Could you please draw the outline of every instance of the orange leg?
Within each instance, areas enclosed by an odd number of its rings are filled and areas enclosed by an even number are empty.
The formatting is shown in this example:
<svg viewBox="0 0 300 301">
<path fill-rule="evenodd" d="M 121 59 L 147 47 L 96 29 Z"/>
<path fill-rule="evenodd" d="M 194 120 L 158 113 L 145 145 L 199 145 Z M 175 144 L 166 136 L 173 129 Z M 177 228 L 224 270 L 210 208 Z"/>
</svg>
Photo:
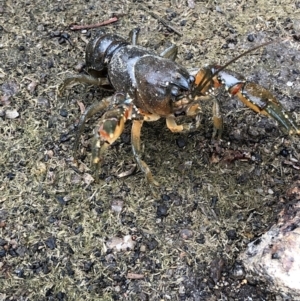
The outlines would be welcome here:
<svg viewBox="0 0 300 301">
<path fill-rule="evenodd" d="M 213 138 L 217 137 L 217 139 L 220 139 L 222 135 L 223 129 L 223 120 L 220 108 L 219 102 L 216 97 L 214 97 L 213 102 L 213 126 L 214 124 Z"/>
<path fill-rule="evenodd" d="M 173 132 L 175 133 L 182 132 L 187 132 L 195 130 L 200 126 L 200 117 L 199 113 L 201 112 L 201 109 L 198 102 L 193 102 L 187 107 L 185 112 L 187 116 L 195 116 L 195 120 L 194 122 L 186 123 L 179 125 L 176 122 L 176 117 L 173 115 L 169 115 L 166 119 L 166 124 L 169 129 Z"/>
<path fill-rule="evenodd" d="M 148 166 L 141 158 L 141 143 L 140 139 L 141 133 L 141 129 L 143 124 L 143 120 L 133 120 L 132 125 L 131 133 L 131 137 L 132 149 L 134 157 L 139 167 L 145 175 L 147 181 L 150 186 L 151 189 L 154 196 L 157 197 L 157 193 L 154 186 L 159 186 L 158 182 L 154 179 L 149 167 Z"/>
</svg>

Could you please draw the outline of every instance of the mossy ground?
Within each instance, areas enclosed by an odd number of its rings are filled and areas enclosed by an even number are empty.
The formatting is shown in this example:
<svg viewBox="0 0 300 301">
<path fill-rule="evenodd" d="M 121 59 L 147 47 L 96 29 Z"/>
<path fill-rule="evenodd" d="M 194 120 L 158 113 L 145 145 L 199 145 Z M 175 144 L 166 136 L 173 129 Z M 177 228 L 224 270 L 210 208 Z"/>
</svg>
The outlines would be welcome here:
<svg viewBox="0 0 300 301">
<path fill-rule="evenodd" d="M 183 35 L 179 36 L 168 29 L 139 7 L 141 1 L 81 1 L 77 0 L 55 1 L 18 1 L 6 0 L 0 7 L 0 85 L 1 89 L 0 126 L 0 300 L 275 300 L 276 296 L 266 292 L 263 284 L 248 283 L 234 276 L 237 255 L 244 250 L 247 243 L 257 237 L 269 228 L 281 207 L 287 202 L 286 191 L 299 176 L 299 137 L 284 136 L 273 120 L 255 114 L 235 100 L 220 95 L 226 125 L 221 142 L 212 142 L 211 103 L 204 103 L 202 126 L 197 132 L 186 135 L 170 133 L 163 120 L 145 125 L 143 129 L 144 157 L 161 186 L 159 200 L 152 197 L 141 172 L 119 179 L 117 175 L 130 169 L 134 162 L 130 144 L 130 126 L 126 127 L 121 139 L 110 148 L 103 167 L 103 181 L 99 183 L 90 182 L 90 139 L 96 119 L 89 121 L 81 143 L 79 164 L 75 169 L 72 158 L 72 147 L 80 114 L 79 101 L 87 106 L 104 95 L 98 88 L 79 85 L 65 92 L 63 98 L 57 98 L 56 88 L 68 75 L 76 74 L 79 64 L 84 62 L 84 48 L 89 37 L 86 33 L 69 31 L 69 24 L 91 24 L 108 19 L 114 14 L 119 17 L 119 21 L 106 27 L 109 31 L 126 36 L 133 27 L 141 27 L 139 43 L 159 52 L 171 43 L 179 45 L 178 61 L 187 68 L 200 67 L 213 62 L 222 64 L 243 51 L 270 39 L 280 40 L 239 60 L 232 68 L 265 86 L 299 119 L 300 109 L 300 62 L 299 42 L 291 37 L 300 35 L 299 1 L 195 1 L 195 8 L 188 8 L 194 1 L 148 1 L 149 9 L 161 17 L 169 19 Z M 131 234 L 137 242 L 135 250 L 117 253 L 106 251 L 105 244 L 108 238 Z M 110 207 L 114 200 L 124 200 L 124 208 L 118 215 Z M 7 109 L 16 109 L 20 116 L 14 119 L 4 118 Z M 71 42 L 59 43 L 58 31 L 69 34 Z M 145 275 L 139 280 L 127 278 L 129 272 Z"/>
</svg>

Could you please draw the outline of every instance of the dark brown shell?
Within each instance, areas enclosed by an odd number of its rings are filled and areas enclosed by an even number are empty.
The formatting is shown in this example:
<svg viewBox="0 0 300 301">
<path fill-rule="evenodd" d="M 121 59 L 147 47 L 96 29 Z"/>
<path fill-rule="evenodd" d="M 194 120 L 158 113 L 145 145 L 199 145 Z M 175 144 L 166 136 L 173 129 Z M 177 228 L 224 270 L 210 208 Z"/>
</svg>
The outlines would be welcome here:
<svg viewBox="0 0 300 301">
<path fill-rule="evenodd" d="M 125 45 L 129 44 L 125 39 L 117 35 L 107 34 L 104 32 L 100 32 L 96 37 L 89 42 L 86 48 L 86 66 L 88 73 L 95 77 L 101 77 L 106 75 L 107 70 L 107 66 L 110 61 L 112 55 L 116 49 Z"/>
</svg>

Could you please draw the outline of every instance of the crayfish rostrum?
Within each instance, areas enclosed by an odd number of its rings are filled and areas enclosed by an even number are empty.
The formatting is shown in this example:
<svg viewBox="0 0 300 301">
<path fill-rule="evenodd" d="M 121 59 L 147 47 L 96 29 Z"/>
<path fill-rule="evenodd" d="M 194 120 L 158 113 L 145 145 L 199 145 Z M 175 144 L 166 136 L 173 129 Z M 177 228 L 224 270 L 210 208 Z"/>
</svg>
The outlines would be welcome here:
<svg viewBox="0 0 300 301">
<path fill-rule="evenodd" d="M 101 110 L 106 110 L 95 128 L 92 146 L 92 161 L 95 166 L 97 179 L 104 154 L 107 149 L 122 134 L 126 120 L 132 120 L 131 139 L 133 153 L 138 166 L 145 174 L 147 180 L 154 193 L 157 184 L 148 166 L 142 159 L 140 138 L 143 121 L 155 121 L 162 117 L 166 118 L 166 125 L 173 132 L 184 132 L 196 129 L 200 125 L 201 99 L 211 94 L 213 101 L 213 111 L 214 135 L 220 136 L 222 129 L 222 117 L 220 113 L 218 100 L 212 94 L 213 89 L 223 85 L 231 95 L 236 95 L 242 102 L 253 110 L 273 118 L 290 134 L 300 134 L 300 130 L 292 117 L 269 91 L 255 83 L 246 81 L 242 76 L 225 68 L 233 61 L 245 54 L 243 54 L 234 59 L 223 67 L 214 65 L 201 69 L 194 76 L 185 68 L 175 62 L 178 48 L 174 45 L 168 48 L 159 55 L 146 48 L 137 45 L 138 29 L 131 32 L 129 41 L 117 35 L 101 32 L 88 43 L 86 50 L 86 69 L 87 73 L 67 78 L 59 88 L 60 95 L 69 84 L 82 83 L 96 85 L 104 89 L 110 89 L 116 93 L 93 104 L 84 112 L 79 122 L 79 129 L 74 146 L 75 155 L 79 143 L 79 139 L 84 127 L 86 120 Z M 177 115 L 195 116 L 194 122 L 177 125 L 176 120 Z M 260 46 L 246 52 L 247 53 L 262 46 Z"/>
</svg>

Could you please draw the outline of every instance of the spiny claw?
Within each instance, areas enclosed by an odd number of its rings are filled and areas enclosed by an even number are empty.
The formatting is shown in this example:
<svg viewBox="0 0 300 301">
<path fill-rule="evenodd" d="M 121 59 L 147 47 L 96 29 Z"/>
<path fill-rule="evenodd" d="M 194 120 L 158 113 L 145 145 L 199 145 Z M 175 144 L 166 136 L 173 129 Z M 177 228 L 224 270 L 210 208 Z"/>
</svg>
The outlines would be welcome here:
<svg viewBox="0 0 300 301">
<path fill-rule="evenodd" d="M 99 123 L 98 130 L 101 139 L 111 144 L 119 138 L 122 133 L 124 129 L 125 123 L 129 117 L 130 118 L 131 118 L 132 108 L 132 104 L 130 103 L 124 103 L 106 112 L 102 117 Z"/>
<path fill-rule="evenodd" d="M 242 102 L 255 111 L 273 118 L 290 134 L 300 134 L 300 130 L 297 125 L 296 122 L 292 116 L 280 103 L 270 92 L 263 87 L 257 84 L 253 83 L 245 83 L 241 91 L 240 89 L 236 94 Z"/>
<path fill-rule="evenodd" d="M 255 83 L 251 82 L 246 82 L 243 76 L 229 70 L 223 70 L 216 75 L 213 80 L 215 87 L 219 84 L 223 84 L 230 95 L 236 95 L 243 103 L 254 111 L 265 115 L 270 117 L 274 119 L 290 134 L 300 134 L 300 130 L 296 123 L 294 119 L 291 115 L 269 91 L 263 87 Z M 218 69 L 218 66 L 213 68 L 214 71 Z"/>
<path fill-rule="evenodd" d="M 122 104 L 104 114 L 95 130 L 94 137 L 92 145 L 92 162 L 95 167 L 95 175 L 97 180 L 100 168 L 101 163 L 104 155 L 109 146 L 118 139 L 123 132 L 126 120 L 131 116 L 132 104 Z"/>
<path fill-rule="evenodd" d="M 209 66 L 199 70 L 195 76 L 194 86 L 192 92 L 192 96 L 195 97 L 213 93 L 213 89 L 218 88 L 223 84 L 231 96 L 237 96 L 243 103 L 254 111 L 270 117 L 277 121 L 289 134 L 300 134 L 300 129 L 292 116 L 268 90 L 258 84 L 250 82 L 246 82 L 245 78 L 242 75 L 227 69 L 223 69 L 224 67 L 214 65 L 216 66 Z M 218 129 L 218 123 L 221 123 L 222 119 L 218 115 L 213 108 L 214 121 L 215 129 Z M 217 122 L 215 122 L 216 118 Z"/>
</svg>

